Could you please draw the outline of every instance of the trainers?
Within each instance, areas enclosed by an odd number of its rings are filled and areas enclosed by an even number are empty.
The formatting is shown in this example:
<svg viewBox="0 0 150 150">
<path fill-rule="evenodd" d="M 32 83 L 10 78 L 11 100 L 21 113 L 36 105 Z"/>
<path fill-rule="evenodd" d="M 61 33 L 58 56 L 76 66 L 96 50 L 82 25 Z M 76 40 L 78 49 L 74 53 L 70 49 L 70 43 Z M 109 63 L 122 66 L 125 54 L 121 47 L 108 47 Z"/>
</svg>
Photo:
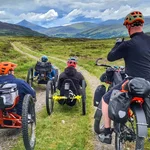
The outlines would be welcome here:
<svg viewBox="0 0 150 150">
<path fill-rule="evenodd" d="M 111 144 L 112 138 L 112 134 L 113 130 L 111 128 L 110 133 L 106 133 L 105 130 L 105 128 L 101 129 L 100 130 L 100 134 L 98 135 L 99 139 L 102 143 Z"/>
</svg>

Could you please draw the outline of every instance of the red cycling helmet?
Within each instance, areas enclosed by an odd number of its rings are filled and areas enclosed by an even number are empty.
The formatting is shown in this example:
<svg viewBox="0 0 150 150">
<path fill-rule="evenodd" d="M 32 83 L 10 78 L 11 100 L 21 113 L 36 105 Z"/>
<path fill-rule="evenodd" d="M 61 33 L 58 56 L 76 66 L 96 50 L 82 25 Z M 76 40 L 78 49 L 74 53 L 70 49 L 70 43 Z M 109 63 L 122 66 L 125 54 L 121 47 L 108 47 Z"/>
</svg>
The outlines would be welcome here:
<svg viewBox="0 0 150 150">
<path fill-rule="evenodd" d="M 76 58 L 72 57 L 69 59 L 68 58 L 67 65 L 69 67 L 71 66 L 75 68 L 77 64 L 77 62 Z"/>
<path fill-rule="evenodd" d="M 0 65 L 0 75 L 5 75 L 9 73 L 9 71 L 13 71 L 17 66 L 18 65 L 11 62 L 1 62 Z"/>
</svg>

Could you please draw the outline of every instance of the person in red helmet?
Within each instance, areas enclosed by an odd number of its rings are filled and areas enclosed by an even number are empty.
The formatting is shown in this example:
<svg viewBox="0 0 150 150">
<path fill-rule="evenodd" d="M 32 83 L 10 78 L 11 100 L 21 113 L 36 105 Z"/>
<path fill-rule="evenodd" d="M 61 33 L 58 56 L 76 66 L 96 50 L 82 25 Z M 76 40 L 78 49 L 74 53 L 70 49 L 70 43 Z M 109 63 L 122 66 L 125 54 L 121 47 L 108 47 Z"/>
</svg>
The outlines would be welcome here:
<svg viewBox="0 0 150 150">
<path fill-rule="evenodd" d="M 125 26 L 131 39 L 127 41 L 121 40 L 117 40 L 115 45 L 108 54 L 107 57 L 108 61 L 115 61 L 119 59 L 123 58 L 125 63 L 125 73 L 129 76 L 134 77 L 138 77 L 143 78 L 149 81 L 150 81 L 150 36 L 146 35 L 143 31 L 144 18 L 142 13 L 139 11 L 135 11 L 131 12 L 125 17 L 123 25 Z M 99 135 L 99 140 L 104 143 L 111 144 L 112 138 L 111 133 L 112 135 L 111 122 L 108 112 L 108 107 L 111 95 L 113 90 L 121 90 L 121 88 L 122 84 L 127 80 L 125 79 L 124 81 L 118 84 L 109 90 L 102 98 L 102 112 L 104 120 L 104 129 L 102 129 L 100 134 Z"/>
<path fill-rule="evenodd" d="M 76 70 L 77 62 L 76 58 L 72 57 L 70 58 L 69 58 L 67 62 L 67 66 L 64 71 L 64 72 L 61 73 L 58 80 L 58 84 L 57 88 L 60 90 L 64 80 L 66 79 L 70 79 L 74 82 L 75 86 L 78 91 L 79 96 L 81 93 L 80 87 L 82 87 L 82 80 L 84 80 L 84 78 L 82 74 Z M 59 100 L 61 101 L 57 101 L 61 104 L 65 104 L 66 103 L 62 100 L 63 101 Z"/>
</svg>

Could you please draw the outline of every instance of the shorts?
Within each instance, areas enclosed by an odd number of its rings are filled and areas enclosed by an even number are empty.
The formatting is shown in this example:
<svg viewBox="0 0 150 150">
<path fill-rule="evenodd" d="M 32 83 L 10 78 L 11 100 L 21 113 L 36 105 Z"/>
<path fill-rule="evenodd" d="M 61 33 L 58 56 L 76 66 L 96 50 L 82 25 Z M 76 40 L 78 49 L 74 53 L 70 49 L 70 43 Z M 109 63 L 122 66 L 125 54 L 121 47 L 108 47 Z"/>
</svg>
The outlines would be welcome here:
<svg viewBox="0 0 150 150">
<path fill-rule="evenodd" d="M 118 84 L 110 89 L 108 92 L 103 95 L 103 98 L 106 103 L 109 104 L 110 98 L 113 90 L 121 90 L 122 88 L 122 84 L 127 80 L 124 80 Z"/>
</svg>

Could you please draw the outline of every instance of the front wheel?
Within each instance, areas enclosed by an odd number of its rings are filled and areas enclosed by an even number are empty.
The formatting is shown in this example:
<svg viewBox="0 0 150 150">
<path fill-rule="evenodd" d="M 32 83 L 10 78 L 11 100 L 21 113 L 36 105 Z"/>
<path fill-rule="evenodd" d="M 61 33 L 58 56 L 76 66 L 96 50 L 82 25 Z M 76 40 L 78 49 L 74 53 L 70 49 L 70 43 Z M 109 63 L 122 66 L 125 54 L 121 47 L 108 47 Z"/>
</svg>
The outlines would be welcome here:
<svg viewBox="0 0 150 150">
<path fill-rule="evenodd" d="M 86 81 L 82 80 L 82 114 L 85 115 L 86 115 L 86 95 L 85 86 L 85 82 Z"/>
<path fill-rule="evenodd" d="M 53 85 L 52 81 L 49 80 L 46 86 L 46 108 L 48 115 L 52 115 L 51 114 L 53 110 L 54 103 L 53 98 L 53 93 L 54 93 L 53 89 Z"/>
<path fill-rule="evenodd" d="M 28 71 L 27 78 L 27 82 L 32 88 L 33 82 L 33 68 L 30 68 Z"/>
<path fill-rule="evenodd" d="M 102 115 L 101 106 L 102 108 L 101 100 L 100 102 L 95 113 L 94 118 L 94 131 L 98 134 L 100 134 L 100 129 L 102 129 L 103 125 L 102 123 L 100 126 Z"/>
<path fill-rule="evenodd" d="M 23 101 L 22 112 L 22 132 L 24 145 L 26 149 L 27 150 L 33 150 L 35 146 L 36 140 L 35 132 L 36 124 L 35 106 L 34 102 L 31 95 L 27 94 L 27 96 L 26 94 Z"/>
</svg>

